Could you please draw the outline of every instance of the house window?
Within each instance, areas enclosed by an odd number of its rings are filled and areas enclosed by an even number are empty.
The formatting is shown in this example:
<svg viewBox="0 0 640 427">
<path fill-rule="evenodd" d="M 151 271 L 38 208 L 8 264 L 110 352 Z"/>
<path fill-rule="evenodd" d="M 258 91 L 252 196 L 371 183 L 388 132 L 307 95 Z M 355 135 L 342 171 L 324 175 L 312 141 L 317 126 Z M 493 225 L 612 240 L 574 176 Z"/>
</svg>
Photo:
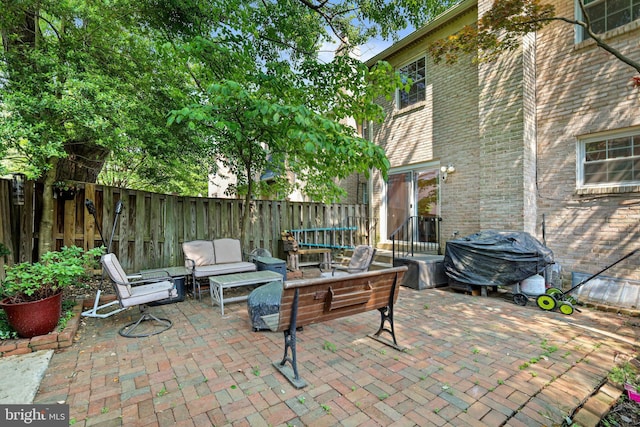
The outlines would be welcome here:
<svg viewBox="0 0 640 427">
<path fill-rule="evenodd" d="M 399 73 L 404 84 L 410 81 L 412 84 L 409 90 L 410 91 L 398 90 L 398 96 L 397 101 L 399 110 L 419 102 L 425 100 L 425 96 L 426 70 L 425 66 L 426 62 L 424 57 L 423 57 L 399 69 Z"/>
<path fill-rule="evenodd" d="M 635 20 L 640 19 L 640 0 L 584 0 L 584 5 L 591 22 L 591 27 L 594 33 L 601 34 L 622 26 Z M 583 30 L 582 35 L 582 40 L 588 39 L 588 36 Z"/>
<path fill-rule="evenodd" d="M 608 185 L 619 185 L 640 184 L 640 129 L 601 137 L 593 137 L 580 141 L 581 160 L 578 181 L 580 187 L 588 187 Z"/>
</svg>

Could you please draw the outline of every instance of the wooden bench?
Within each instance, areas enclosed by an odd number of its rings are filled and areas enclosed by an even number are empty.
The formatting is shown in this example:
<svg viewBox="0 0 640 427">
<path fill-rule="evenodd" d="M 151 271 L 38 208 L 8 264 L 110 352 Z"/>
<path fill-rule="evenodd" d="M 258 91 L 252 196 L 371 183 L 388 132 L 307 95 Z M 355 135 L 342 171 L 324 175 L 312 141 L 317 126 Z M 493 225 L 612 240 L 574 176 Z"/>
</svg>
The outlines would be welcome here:
<svg viewBox="0 0 640 427">
<path fill-rule="evenodd" d="M 308 385 L 298 375 L 296 352 L 296 330 L 301 327 L 312 324 L 340 318 L 376 309 L 380 311 L 381 319 L 378 331 L 368 336 L 401 351 L 396 340 L 393 315 L 393 306 L 398 296 L 402 276 L 407 270 L 406 266 L 325 278 L 284 282 L 278 313 L 261 316 L 270 330 L 284 333 L 284 356 L 282 360 L 274 362 L 274 366 L 298 389 Z M 391 334 L 392 342 L 380 336 L 383 331 Z"/>
</svg>

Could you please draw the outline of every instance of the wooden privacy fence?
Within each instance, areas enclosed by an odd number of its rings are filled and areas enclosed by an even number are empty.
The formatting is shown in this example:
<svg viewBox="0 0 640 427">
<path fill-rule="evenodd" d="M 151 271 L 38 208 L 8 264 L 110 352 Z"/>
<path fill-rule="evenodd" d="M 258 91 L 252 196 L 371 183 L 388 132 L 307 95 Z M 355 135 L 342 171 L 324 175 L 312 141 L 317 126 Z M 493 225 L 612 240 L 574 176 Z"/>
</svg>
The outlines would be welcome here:
<svg viewBox="0 0 640 427">
<path fill-rule="evenodd" d="M 117 255 L 126 271 L 137 271 L 141 269 L 183 265 L 181 245 L 183 241 L 227 237 L 240 238 L 242 200 L 176 196 L 83 183 L 78 183 L 73 194 L 59 194 L 54 203 L 54 223 L 52 239 L 57 250 L 63 246 L 76 245 L 87 249 L 109 243 L 113 235 L 111 250 Z M 251 201 L 250 226 L 246 232 L 249 242 L 243 249 L 247 253 L 256 248 L 266 248 L 275 256 L 279 255 L 281 230 L 343 226 L 348 223 L 357 227 L 354 237 L 354 244 L 371 243 L 371 223 L 368 218 L 367 205 L 331 204 L 262 200 Z M 11 182 L 2 178 L 0 182 L 0 219 L 2 226 L 0 241 L 13 251 L 7 262 L 37 259 L 38 238 L 44 238 L 38 231 L 41 209 L 42 187 L 31 182 L 25 184 L 25 205 L 15 206 L 12 201 Z M 87 207 L 87 199 L 95 205 L 95 219 Z M 120 214 L 115 213 L 118 201 L 124 206 Z"/>
</svg>

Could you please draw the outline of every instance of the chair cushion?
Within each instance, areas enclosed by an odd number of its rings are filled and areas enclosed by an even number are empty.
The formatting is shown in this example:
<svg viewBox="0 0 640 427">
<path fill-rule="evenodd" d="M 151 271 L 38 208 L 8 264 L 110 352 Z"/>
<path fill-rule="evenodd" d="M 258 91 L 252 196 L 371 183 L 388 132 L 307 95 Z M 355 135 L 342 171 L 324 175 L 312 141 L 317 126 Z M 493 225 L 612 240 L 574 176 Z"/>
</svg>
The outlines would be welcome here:
<svg viewBox="0 0 640 427">
<path fill-rule="evenodd" d="M 193 240 L 195 241 L 184 242 L 182 246 L 185 259 L 190 259 L 194 261 L 196 266 L 211 265 L 216 263 L 216 258 L 212 241 L 204 240 Z M 189 268 L 192 267 L 190 263 L 185 262 L 185 266 Z"/>
<path fill-rule="evenodd" d="M 352 272 L 357 272 L 361 271 L 367 267 L 371 259 L 373 250 L 372 246 L 365 245 L 361 245 L 356 247 L 349 263 L 347 271 Z"/>
<path fill-rule="evenodd" d="M 129 284 L 128 278 L 117 258 L 114 253 L 109 253 L 102 256 L 101 261 L 103 267 L 115 285 L 116 291 L 121 299 L 129 298 L 131 295 L 131 287 Z"/>
<path fill-rule="evenodd" d="M 131 296 L 125 300 L 122 300 L 122 306 L 127 307 L 142 304 L 167 298 L 177 297 L 178 295 L 177 291 L 171 282 L 167 281 L 158 282 L 145 285 L 135 286 L 131 288 Z"/>
<path fill-rule="evenodd" d="M 235 262 L 237 263 L 218 264 L 214 265 L 202 266 L 196 267 L 194 273 L 196 278 L 235 273 L 256 271 L 257 267 L 256 264 L 248 262 Z"/>
<path fill-rule="evenodd" d="M 213 243 L 215 250 L 216 263 L 218 264 L 243 262 L 241 247 L 240 241 L 236 239 L 224 238 L 214 240 Z"/>
</svg>

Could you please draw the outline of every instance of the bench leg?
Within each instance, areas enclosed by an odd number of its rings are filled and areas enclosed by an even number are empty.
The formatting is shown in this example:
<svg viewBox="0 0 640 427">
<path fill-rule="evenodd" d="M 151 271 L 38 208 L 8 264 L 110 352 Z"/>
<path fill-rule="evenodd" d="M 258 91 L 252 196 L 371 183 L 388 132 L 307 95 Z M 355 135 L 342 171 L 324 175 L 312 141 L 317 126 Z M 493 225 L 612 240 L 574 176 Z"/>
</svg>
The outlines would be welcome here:
<svg viewBox="0 0 640 427">
<path fill-rule="evenodd" d="M 296 325 L 298 305 L 298 299 L 299 293 L 296 288 L 294 295 L 291 314 L 291 319 L 289 329 L 284 332 L 284 338 L 285 344 L 284 355 L 282 361 L 272 363 L 289 381 L 292 385 L 298 389 L 304 388 L 307 384 L 304 380 L 300 378 L 297 368 L 296 345 Z M 288 361 L 291 365 L 291 367 L 285 365 Z M 291 357 L 289 357 L 289 349 L 291 352 Z"/>
<path fill-rule="evenodd" d="M 381 321 L 380 326 L 378 330 L 375 334 L 368 334 L 369 337 L 378 341 L 384 344 L 392 347 L 400 351 L 405 350 L 397 344 L 395 333 L 393 318 L 393 311 L 391 307 L 384 307 L 379 309 L 381 316 Z M 387 332 L 391 335 L 393 342 L 388 341 L 380 336 L 382 332 Z M 389 322 L 389 328 L 385 327 L 385 322 Z"/>
<path fill-rule="evenodd" d="M 404 348 L 398 346 L 395 334 L 393 314 L 394 297 L 397 285 L 397 273 L 392 285 L 388 306 L 384 307 L 378 309 L 381 315 L 381 320 L 379 330 L 374 334 L 369 334 L 369 337 L 403 352 Z M 393 342 L 388 341 L 380 336 L 383 331 L 391 334 Z M 385 322 L 389 322 L 389 328 L 385 328 Z"/>
</svg>

